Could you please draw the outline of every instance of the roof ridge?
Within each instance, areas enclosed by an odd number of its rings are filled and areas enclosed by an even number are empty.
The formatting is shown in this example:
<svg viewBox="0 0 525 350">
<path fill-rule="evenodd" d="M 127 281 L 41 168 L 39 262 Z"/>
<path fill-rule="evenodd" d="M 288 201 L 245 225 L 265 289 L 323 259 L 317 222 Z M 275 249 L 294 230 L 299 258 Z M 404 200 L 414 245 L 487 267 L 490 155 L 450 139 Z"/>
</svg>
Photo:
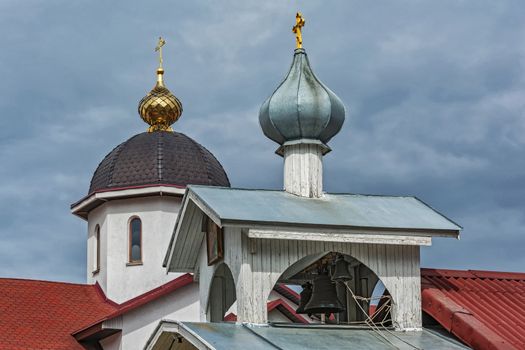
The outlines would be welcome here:
<svg viewBox="0 0 525 350">
<path fill-rule="evenodd" d="M 503 271 L 481 270 L 474 270 L 470 269 L 466 270 L 452 269 L 426 268 L 421 268 L 421 273 L 422 277 L 429 277 L 433 276 L 438 277 L 451 277 L 474 278 L 486 278 L 495 279 L 518 280 L 525 280 L 525 272 L 507 272 Z"/>
<path fill-rule="evenodd" d="M 72 285 L 83 286 L 94 287 L 94 285 L 92 284 L 74 282 L 60 281 L 44 280 L 40 279 L 20 278 L 4 277 L 0 277 L 0 282 L 3 281 L 15 281 L 34 282 L 47 283 L 51 284 Z"/>
<path fill-rule="evenodd" d="M 164 142 L 163 144 L 164 138 L 163 140 L 164 134 L 159 132 L 159 136 L 157 138 L 157 157 L 156 161 L 157 167 L 157 178 L 159 183 L 163 183 L 163 178 L 162 167 L 164 160 L 164 155 L 163 148 Z"/>
<path fill-rule="evenodd" d="M 190 184 L 186 187 L 204 187 L 222 190 L 233 190 L 254 191 L 259 191 L 280 192 L 284 192 L 284 190 L 274 189 L 267 189 L 247 188 L 234 187 L 216 186 L 205 185 L 195 184 Z"/>
<path fill-rule="evenodd" d="M 352 196 L 375 197 L 380 197 L 403 198 L 410 198 L 418 200 L 422 202 L 417 196 L 413 195 L 398 195 L 368 194 L 364 193 L 334 192 L 323 192 L 327 195 L 344 196 Z M 196 187 L 213 187 L 214 189 L 227 190 L 252 191 L 256 191 L 279 192 L 286 192 L 285 190 L 281 189 L 257 188 L 250 188 L 232 187 L 218 186 L 214 186 L 195 184 L 191 184 L 187 186 Z"/>
<path fill-rule="evenodd" d="M 525 280 L 525 273 L 523 272 L 509 272 L 501 271 L 481 270 L 467 270 L 479 278 L 495 278 L 504 279 L 521 280 Z M 492 276 L 496 276 L 496 274 L 500 276 L 501 277 L 490 277 Z"/>
</svg>

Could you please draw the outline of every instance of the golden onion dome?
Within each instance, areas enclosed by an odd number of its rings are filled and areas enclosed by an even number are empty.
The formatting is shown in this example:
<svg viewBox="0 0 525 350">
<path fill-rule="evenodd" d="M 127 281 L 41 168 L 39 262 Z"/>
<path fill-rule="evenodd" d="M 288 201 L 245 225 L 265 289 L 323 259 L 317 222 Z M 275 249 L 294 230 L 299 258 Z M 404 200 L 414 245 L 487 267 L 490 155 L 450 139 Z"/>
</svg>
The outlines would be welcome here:
<svg viewBox="0 0 525 350">
<path fill-rule="evenodd" d="M 138 111 L 142 119 L 149 125 L 148 132 L 161 131 L 173 131 L 171 125 L 179 119 L 183 111 L 182 103 L 165 87 L 163 77 L 164 71 L 162 67 L 162 47 L 165 43 L 165 39 L 159 38 L 159 43 L 155 50 L 159 52 L 159 67 L 157 70 L 157 81 L 155 87 L 139 102 Z"/>
</svg>

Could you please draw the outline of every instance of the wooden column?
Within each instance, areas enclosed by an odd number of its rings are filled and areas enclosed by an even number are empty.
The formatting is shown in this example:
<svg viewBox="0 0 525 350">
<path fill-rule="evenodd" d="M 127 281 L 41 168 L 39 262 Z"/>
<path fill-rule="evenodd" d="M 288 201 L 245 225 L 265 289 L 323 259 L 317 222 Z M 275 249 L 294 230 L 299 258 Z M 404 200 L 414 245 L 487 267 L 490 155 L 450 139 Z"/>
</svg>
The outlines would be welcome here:
<svg viewBox="0 0 525 350">
<path fill-rule="evenodd" d="M 322 183 L 323 172 L 322 165 L 322 147 L 317 144 L 308 144 L 303 143 L 284 146 L 284 189 L 288 192 L 302 197 L 317 198 L 321 197 L 323 188 Z"/>
</svg>

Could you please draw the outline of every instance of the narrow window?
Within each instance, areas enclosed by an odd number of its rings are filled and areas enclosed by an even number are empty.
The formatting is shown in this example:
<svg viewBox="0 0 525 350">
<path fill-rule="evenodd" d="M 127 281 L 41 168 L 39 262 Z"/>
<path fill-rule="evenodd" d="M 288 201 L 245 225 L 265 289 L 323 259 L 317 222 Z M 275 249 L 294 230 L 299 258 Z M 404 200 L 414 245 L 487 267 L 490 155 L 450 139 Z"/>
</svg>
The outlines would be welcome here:
<svg viewBox="0 0 525 350">
<path fill-rule="evenodd" d="M 141 248 L 142 240 L 142 227 L 141 220 L 136 217 L 131 220 L 129 226 L 129 263 L 138 263 L 142 262 L 142 252 Z"/>
<path fill-rule="evenodd" d="M 94 260 L 93 269 L 93 273 L 97 273 L 100 269 L 100 226 L 97 224 L 95 228 L 94 239 L 94 249 L 93 262 Z"/>
</svg>

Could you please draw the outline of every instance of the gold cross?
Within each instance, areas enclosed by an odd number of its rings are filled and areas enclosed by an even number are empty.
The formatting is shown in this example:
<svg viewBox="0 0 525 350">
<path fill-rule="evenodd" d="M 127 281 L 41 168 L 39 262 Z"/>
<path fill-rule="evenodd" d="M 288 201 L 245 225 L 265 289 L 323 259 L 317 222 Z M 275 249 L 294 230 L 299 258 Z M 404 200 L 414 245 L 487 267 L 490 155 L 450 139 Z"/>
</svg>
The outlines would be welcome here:
<svg viewBox="0 0 525 350">
<path fill-rule="evenodd" d="M 165 45 L 166 41 L 161 37 L 159 37 L 159 40 L 157 46 L 155 47 L 155 51 L 159 51 L 159 68 L 162 68 L 163 61 L 162 54 L 162 47 Z"/>
<path fill-rule="evenodd" d="M 300 12 L 297 12 L 296 17 L 296 23 L 292 30 L 293 34 L 294 32 L 296 36 L 296 48 L 302 48 L 302 36 L 301 29 L 305 24 L 305 20 Z"/>
</svg>

